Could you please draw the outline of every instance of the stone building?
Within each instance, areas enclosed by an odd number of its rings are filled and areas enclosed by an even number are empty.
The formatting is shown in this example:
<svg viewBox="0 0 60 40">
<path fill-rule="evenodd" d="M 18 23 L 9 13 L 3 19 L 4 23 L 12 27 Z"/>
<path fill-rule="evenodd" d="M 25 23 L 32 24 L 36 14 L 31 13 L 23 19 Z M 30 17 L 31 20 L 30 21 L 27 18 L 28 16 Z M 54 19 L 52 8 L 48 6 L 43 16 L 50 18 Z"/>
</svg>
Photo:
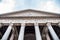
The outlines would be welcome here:
<svg viewBox="0 0 60 40">
<path fill-rule="evenodd" d="M 0 15 L 0 39 L 3 40 L 60 40 L 60 14 L 52 13 L 48 12 L 40 11 L 30 9 L 26 9 L 28 10 L 25 10 L 14 12 L 4 14 Z"/>
</svg>

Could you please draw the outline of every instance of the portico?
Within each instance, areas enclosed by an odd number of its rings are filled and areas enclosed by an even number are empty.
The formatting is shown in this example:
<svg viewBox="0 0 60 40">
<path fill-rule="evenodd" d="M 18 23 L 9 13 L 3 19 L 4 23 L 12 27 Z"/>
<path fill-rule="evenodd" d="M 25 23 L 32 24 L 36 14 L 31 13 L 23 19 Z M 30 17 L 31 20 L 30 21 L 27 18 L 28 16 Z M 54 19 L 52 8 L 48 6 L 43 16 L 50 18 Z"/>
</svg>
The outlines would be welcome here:
<svg viewBox="0 0 60 40">
<path fill-rule="evenodd" d="M 45 39 L 45 40 L 51 40 L 51 37 L 52 37 L 53 40 L 60 40 L 59 36 L 56 33 L 54 30 L 52 26 L 54 25 L 59 27 L 59 22 L 60 22 L 60 15 L 57 14 L 54 14 L 54 13 L 43 12 L 43 11 L 30 10 L 30 9 L 29 10 L 23 10 L 23 11 L 13 12 L 8 14 L 3 14 L 3 15 L 0 15 L 0 28 L 2 28 L 4 26 L 4 27 L 7 26 L 7 28 L 6 31 L 4 32 L 4 35 L 2 36 L 1 40 L 8 40 L 9 39 L 9 40 L 30 40 L 27 37 L 32 37 L 33 36 L 34 39 L 30 38 L 31 40 L 44 40 Z M 26 34 L 25 34 L 25 30 L 26 30 Z M 27 29 L 26 27 L 28 27 Z M 50 35 L 49 35 L 50 32 Z M 30 35 L 30 36 L 27 36 Z M 1 33 L 2 34 L 2 32 Z M 50 36 L 51 35 L 51 37 Z M 26 36 L 25 36 L 26 35 Z M 15 38 L 15 39 L 14 39 Z M 26 39 L 25 39 L 26 38 Z"/>
</svg>

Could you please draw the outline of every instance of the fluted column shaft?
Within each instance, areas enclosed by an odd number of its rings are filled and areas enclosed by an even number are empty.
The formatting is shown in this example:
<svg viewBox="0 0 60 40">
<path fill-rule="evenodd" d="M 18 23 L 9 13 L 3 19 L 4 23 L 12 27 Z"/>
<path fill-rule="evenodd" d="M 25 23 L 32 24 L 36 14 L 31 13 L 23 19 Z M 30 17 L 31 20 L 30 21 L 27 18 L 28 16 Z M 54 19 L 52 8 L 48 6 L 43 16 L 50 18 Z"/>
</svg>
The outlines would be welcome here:
<svg viewBox="0 0 60 40">
<path fill-rule="evenodd" d="M 42 40 L 39 28 L 38 23 L 33 24 L 35 25 L 35 28 L 36 40 Z"/>
<path fill-rule="evenodd" d="M 24 36 L 25 24 L 23 23 L 22 22 L 21 27 L 19 34 L 18 40 L 24 40 Z"/>
</svg>

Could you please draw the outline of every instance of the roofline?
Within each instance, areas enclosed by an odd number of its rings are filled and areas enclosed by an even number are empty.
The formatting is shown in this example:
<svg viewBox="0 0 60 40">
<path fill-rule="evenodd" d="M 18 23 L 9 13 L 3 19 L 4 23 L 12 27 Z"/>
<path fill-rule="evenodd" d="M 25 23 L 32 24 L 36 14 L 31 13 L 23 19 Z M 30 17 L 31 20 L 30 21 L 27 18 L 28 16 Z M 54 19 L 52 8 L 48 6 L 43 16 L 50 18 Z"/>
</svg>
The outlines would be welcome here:
<svg viewBox="0 0 60 40">
<path fill-rule="evenodd" d="M 24 9 L 26 10 L 17 11 L 6 13 L 0 15 L 1 16 L 10 14 L 19 13 L 28 11 L 32 11 L 42 13 L 48 13 L 46 14 L 50 13 L 49 14 L 59 15 L 60 17 L 60 14 L 49 12 L 37 10 L 31 9 Z"/>
</svg>

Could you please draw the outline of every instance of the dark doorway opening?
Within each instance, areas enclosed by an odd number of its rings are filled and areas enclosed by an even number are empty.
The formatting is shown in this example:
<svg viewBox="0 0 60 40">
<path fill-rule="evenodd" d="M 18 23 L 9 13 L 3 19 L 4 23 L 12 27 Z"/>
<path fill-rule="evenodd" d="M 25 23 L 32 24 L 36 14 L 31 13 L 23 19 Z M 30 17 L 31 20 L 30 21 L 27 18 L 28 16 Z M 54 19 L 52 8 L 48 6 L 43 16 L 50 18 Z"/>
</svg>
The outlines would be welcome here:
<svg viewBox="0 0 60 40">
<path fill-rule="evenodd" d="M 35 35 L 35 31 L 34 26 L 26 26 L 25 28 L 24 39 L 25 40 L 36 40 Z"/>
</svg>

